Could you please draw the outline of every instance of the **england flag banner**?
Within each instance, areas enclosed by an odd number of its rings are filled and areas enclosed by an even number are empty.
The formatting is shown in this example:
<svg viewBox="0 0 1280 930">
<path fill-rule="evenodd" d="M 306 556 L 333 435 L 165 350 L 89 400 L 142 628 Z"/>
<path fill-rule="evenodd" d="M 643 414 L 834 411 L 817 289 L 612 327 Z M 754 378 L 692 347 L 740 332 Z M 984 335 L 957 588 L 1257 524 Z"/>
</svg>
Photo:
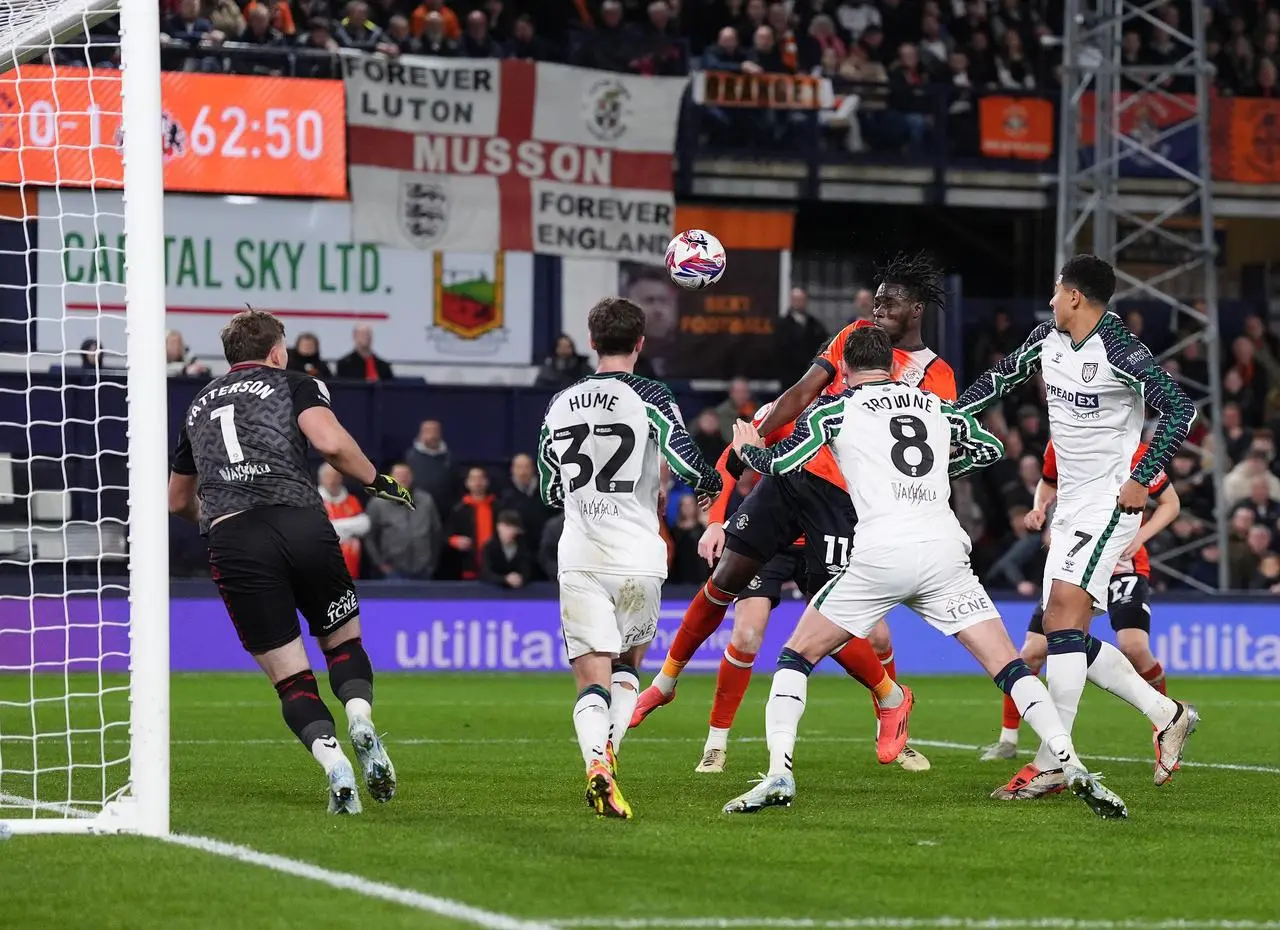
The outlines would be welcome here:
<svg viewBox="0 0 1280 930">
<path fill-rule="evenodd" d="M 472 252 L 515 251 L 660 264 L 673 231 L 672 165 L 680 102 L 686 79 L 631 76 L 529 61 L 467 60 L 405 56 L 393 61 L 366 57 L 344 59 L 348 120 L 349 171 L 356 239 L 395 247 Z"/>
</svg>

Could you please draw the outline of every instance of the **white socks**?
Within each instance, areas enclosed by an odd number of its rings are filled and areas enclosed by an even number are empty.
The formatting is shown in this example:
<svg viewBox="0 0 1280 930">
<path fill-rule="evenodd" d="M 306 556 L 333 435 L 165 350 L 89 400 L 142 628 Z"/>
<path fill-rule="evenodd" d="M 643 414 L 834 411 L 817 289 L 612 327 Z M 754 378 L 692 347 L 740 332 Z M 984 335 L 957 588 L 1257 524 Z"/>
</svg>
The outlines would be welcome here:
<svg viewBox="0 0 1280 930">
<path fill-rule="evenodd" d="M 615 752 L 619 751 L 623 738 L 627 732 L 639 695 L 639 679 L 634 672 L 627 670 L 614 670 L 611 681 L 610 724 L 609 740 L 613 743 Z"/>
<path fill-rule="evenodd" d="M 1088 667 L 1087 657 L 1082 650 L 1062 653 L 1050 653 L 1047 657 L 1045 666 L 1049 692 L 1066 735 L 1070 734 L 1086 682 Z M 1062 763 L 1048 745 L 1042 742 L 1034 762 L 1041 770 L 1061 768 Z"/>
<path fill-rule="evenodd" d="M 706 741 L 704 745 L 704 752 L 713 749 L 717 749 L 727 751 L 727 741 L 730 731 L 729 729 L 723 729 L 714 727 L 710 727 Z"/>
<path fill-rule="evenodd" d="M 336 737 L 331 736 L 318 738 L 313 741 L 310 748 L 313 756 L 328 775 L 336 764 L 346 761 L 346 757 Z"/>
<path fill-rule="evenodd" d="M 1167 726 L 1177 714 L 1176 702 L 1162 694 L 1145 681 L 1121 651 L 1107 642 L 1099 640 L 1101 648 L 1093 663 L 1088 666 L 1087 675 L 1089 681 L 1127 702 L 1145 715 L 1158 730 Z"/>
<path fill-rule="evenodd" d="M 883 698 L 876 699 L 880 708 L 887 709 L 891 709 L 899 707 L 905 699 L 905 693 L 901 686 L 894 680 L 892 683 L 892 691 Z"/>
<path fill-rule="evenodd" d="M 1047 689 L 1035 676 L 1026 676 L 1019 679 L 1013 684 L 1010 695 L 1026 723 L 1040 736 L 1043 745 L 1053 756 L 1055 761 L 1049 768 L 1056 768 L 1069 764 L 1084 768 L 1075 751 L 1070 737 Z M 1013 731 L 1015 742 L 1017 731 Z"/>
<path fill-rule="evenodd" d="M 576 734 L 585 765 L 589 767 L 595 762 L 606 762 L 606 744 L 609 738 L 610 718 L 608 698 L 593 687 L 581 694 L 574 706 L 573 717 Z"/>
<path fill-rule="evenodd" d="M 766 706 L 766 735 L 770 758 L 768 775 L 792 773 L 792 759 L 799 723 L 804 711 L 807 694 L 807 676 L 795 669 L 783 668 L 776 671 L 772 681 L 770 696 Z"/>
<path fill-rule="evenodd" d="M 675 690 L 677 679 L 661 671 L 655 677 L 651 683 L 651 687 L 656 687 L 664 696 L 668 696 Z"/>
<path fill-rule="evenodd" d="M 358 717 L 368 721 L 371 721 L 372 708 L 370 703 L 362 698 L 353 698 L 345 703 L 345 710 L 349 723 Z"/>
</svg>

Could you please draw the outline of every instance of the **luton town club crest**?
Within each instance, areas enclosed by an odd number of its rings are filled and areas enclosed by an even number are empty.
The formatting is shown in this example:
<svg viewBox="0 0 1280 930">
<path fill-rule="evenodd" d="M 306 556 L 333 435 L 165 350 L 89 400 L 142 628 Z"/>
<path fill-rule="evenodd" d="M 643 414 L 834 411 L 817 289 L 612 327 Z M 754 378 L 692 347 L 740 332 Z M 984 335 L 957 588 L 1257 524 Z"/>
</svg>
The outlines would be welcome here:
<svg viewBox="0 0 1280 930">
<path fill-rule="evenodd" d="M 1082 367 L 1082 380 L 1086 383 L 1090 383 L 1096 375 L 1098 368 L 1098 364 L 1090 362 L 1091 363 L 1084 363 Z"/>
<path fill-rule="evenodd" d="M 435 253 L 433 257 L 434 312 L 430 338 L 439 344 L 441 351 L 456 355 L 472 357 L 495 353 L 506 339 L 504 323 L 505 253 Z"/>
<path fill-rule="evenodd" d="M 602 141 L 610 142 L 619 138 L 627 131 L 627 118 L 630 114 L 631 95 L 623 83 L 615 79 L 607 79 L 596 82 L 589 88 L 584 100 L 586 127 L 594 136 Z"/>
</svg>

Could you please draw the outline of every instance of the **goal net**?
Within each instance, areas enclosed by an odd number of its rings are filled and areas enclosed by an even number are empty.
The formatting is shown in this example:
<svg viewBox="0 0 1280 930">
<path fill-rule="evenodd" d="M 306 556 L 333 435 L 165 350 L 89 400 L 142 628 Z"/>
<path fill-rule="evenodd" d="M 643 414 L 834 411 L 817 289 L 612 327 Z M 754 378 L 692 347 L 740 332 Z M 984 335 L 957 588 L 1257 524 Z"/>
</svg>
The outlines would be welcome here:
<svg viewBox="0 0 1280 930">
<path fill-rule="evenodd" d="M 0 4 L 0 825 L 14 832 L 168 832 L 168 584 L 162 190 L 158 4 L 151 0 L 12 0 Z M 62 233 L 91 226 L 96 236 Z"/>
</svg>

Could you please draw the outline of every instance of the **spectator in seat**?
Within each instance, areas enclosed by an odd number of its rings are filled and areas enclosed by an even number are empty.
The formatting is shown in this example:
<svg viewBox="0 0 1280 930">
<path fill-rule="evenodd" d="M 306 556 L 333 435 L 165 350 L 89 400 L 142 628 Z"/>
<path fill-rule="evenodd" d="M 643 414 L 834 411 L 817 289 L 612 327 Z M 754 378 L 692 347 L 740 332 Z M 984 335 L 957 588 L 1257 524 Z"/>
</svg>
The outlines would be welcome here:
<svg viewBox="0 0 1280 930">
<path fill-rule="evenodd" d="M 489 20 L 483 12 L 476 10 L 467 15 L 465 31 L 459 43 L 459 56 L 466 58 L 502 58 L 502 50 L 489 34 Z"/>
<path fill-rule="evenodd" d="M 1000 0 L 999 9 L 990 23 L 997 41 L 1003 41 L 1003 35 L 1009 31 L 1016 31 L 1020 33 L 1025 43 L 1031 40 L 1041 23 L 1039 15 L 1030 4 L 1025 3 L 1021 0 Z"/>
<path fill-rule="evenodd" d="M 99 342 L 92 338 L 87 338 L 81 342 L 79 355 L 82 367 L 87 370 L 99 370 L 104 367 L 102 357 L 102 353 Z"/>
<path fill-rule="evenodd" d="M 950 68 L 950 59 L 952 48 L 951 40 L 944 34 L 938 16 L 926 14 L 922 19 L 919 49 L 923 66 L 927 72 L 938 77 L 946 76 Z"/>
<path fill-rule="evenodd" d="M 508 41 L 512 33 L 512 17 L 505 0 L 484 0 L 481 6 L 486 16 L 489 34 L 501 47 Z"/>
<path fill-rule="evenodd" d="M 284 36 L 287 44 L 293 42 L 297 33 L 297 29 L 291 6 L 287 0 L 270 0 L 269 5 L 270 21 L 272 26 Z M 254 0 L 254 2 L 261 2 L 261 0 Z"/>
<path fill-rule="evenodd" d="M 803 288 L 793 287 L 790 292 L 788 306 L 778 321 L 775 333 L 776 358 L 778 370 L 777 377 L 785 385 L 793 384 L 803 376 L 829 335 L 821 323 L 807 313 L 807 294 Z"/>
<path fill-rule="evenodd" d="M 688 70 L 683 47 L 674 40 L 678 30 L 672 20 L 672 12 L 666 0 L 651 0 L 647 9 L 648 21 L 641 33 L 640 42 L 642 53 L 636 60 L 636 70 L 643 74 L 675 76 L 686 74 Z"/>
<path fill-rule="evenodd" d="M 703 54 L 703 69 L 728 72 L 760 73 L 760 67 L 750 60 L 740 45 L 737 31 L 727 25 L 720 32 L 715 43 L 707 48 Z"/>
<path fill-rule="evenodd" d="M 773 31 L 778 52 L 786 71 L 791 73 L 808 72 L 819 62 L 820 52 L 815 42 L 807 35 L 798 36 L 792 27 L 788 4 L 779 0 L 775 0 L 769 5 L 767 23 Z"/>
<path fill-rule="evenodd" d="M 427 15 L 423 31 L 419 41 L 421 54 L 439 57 L 457 57 L 459 53 L 458 45 L 455 41 L 447 37 L 445 23 L 438 13 L 432 12 Z"/>
<path fill-rule="evenodd" d="M 405 454 L 405 460 L 414 474 L 415 487 L 427 493 L 433 499 L 439 514 L 450 514 L 457 499 L 456 493 L 459 485 L 458 472 L 451 452 L 443 437 L 441 424 L 435 420 L 424 420 L 421 424 L 416 438 Z"/>
<path fill-rule="evenodd" d="M 760 26 L 767 25 L 768 7 L 765 0 L 747 0 L 743 13 L 736 25 L 740 47 L 748 48 L 753 45 L 755 36 Z"/>
<path fill-rule="evenodd" d="M 714 409 L 719 420 L 721 437 L 728 443 L 732 442 L 733 434 L 733 424 L 739 419 L 750 420 L 758 407 L 752 396 L 749 382 L 744 378 L 739 377 L 731 380 L 727 398 Z"/>
<path fill-rule="evenodd" d="M 871 319 L 874 305 L 874 296 L 870 289 L 864 287 L 858 289 L 855 293 L 852 316 L 850 321 Z M 880 66 L 882 72 L 884 66 Z"/>
<path fill-rule="evenodd" d="M 235 0 L 215 0 L 209 17 L 214 27 L 214 31 L 224 37 L 238 37 L 246 28 L 245 18 Z M 221 45 L 221 40 L 215 43 Z"/>
<path fill-rule="evenodd" d="M 1028 453 L 1021 456 L 1018 460 L 1017 480 L 1003 487 L 1001 495 L 1010 506 L 1020 506 L 1030 510 L 1034 503 L 1034 494 L 1042 474 L 1042 463 L 1037 455 Z"/>
<path fill-rule="evenodd" d="M 246 19 L 246 26 L 237 38 L 237 42 L 264 47 L 283 47 L 285 43 L 284 35 L 270 24 L 270 11 L 259 2 L 249 7 Z"/>
<path fill-rule="evenodd" d="M 169 330 L 166 335 L 166 361 L 168 377 L 209 377 L 211 372 L 208 366 L 190 357 L 189 350 L 180 332 L 176 330 Z"/>
<path fill-rule="evenodd" d="M 1249 590 L 1280 594 L 1280 556 L 1273 552 L 1269 552 L 1260 559 L 1257 570 L 1249 585 Z"/>
<path fill-rule="evenodd" d="M 296 338 L 294 347 L 289 350 L 287 358 L 287 369 L 301 371 L 315 378 L 326 379 L 332 378 L 332 374 L 327 364 L 320 358 L 320 348 L 318 337 L 310 332 L 301 332 Z"/>
<path fill-rule="evenodd" d="M 710 569 L 706 561 L 698 553 L 697 548 L 703 532 L 706 528 L 706 518 L 693 495 L 687 494 L 680 497 L 676 519 L 671 528 L 672 549 L 671 578 L 681 584 L 704 584 L 709 577 Z"/>
<path fill-rule="evenodd" d="M 397 14 L 390 17 L 385 31 L 377 48 L 379 52 L 393 57 L 405 54 L 417 54 L 420 50 L 420 46 L 417 40 L 413 38 L 410 32 L 408 20 L 402 15 Z"/>
<path fill-rule="evenodd" d="M 1246 35 L 1238 35 L 1231 41 L 1226 52 L 1220 56 L 1220 63 L 1218 69 L 1218 83 L 1226 95 L 1250 96 L 1255 88 L 1256 65 L 1253 44 Z"/>
<path fill-rule="evenodd" d="M 758 67 L 760 72 L 769 73 L 785 73 L 787 70 L 777 46 L 774 31 L 766 25 L 758 28 L 754 34 L 752 49 L 750 53 L 750 60 Z"/>
<path fill-rule="evenodd" d="M 715 463 L 728 444 L 721 435 L 719 418 L 715 409 L 709 407 L 703 409 L 694 421 L 690 434 L 706 461 Z"/>
<path fill-rule="evenodd" d="M 970 78 L 977 89 L 991 89 L 998 86 L 999 77 L 989 35 L 985 32 L 976 32 L 970 39 L 965 51 L 968 57 Z"/>
<path fill-rule="evenodd" d="M 540 538 L 543 527 L 553 512 L 542 502 L 538 478 L 532 456 L 521 453 L 511 459 L 509 484 L 498 497 L 497 506 L 500 511 L 513 511 L 520 517 L 522 526 L 533 539 Z"/>
<path fill-rule="evenodd" d="M 1033 67 L 1024 54 L 1021 35 L 1016 31 L 1010 30 L 1005 33 L 1002 49 L 996 60 L 997 77 L 1002 88 L 1013 90 L 1033 90 L 1036 85 Z"/>
<path fill-rule="evenodd" d="M 1253 437 L 1251 430 L 1244 426 L 1241 408 L 1236 402 L 1225 402 L 1222 407 L 1221 416 L 1223 433 L 1225 441 L 1225 451 L 1228 459 L 1233 463 L 1240 462 L 1244 457 L 1251 445 Z"/>
<path fill-rule="evenodd" d="M 929 81 L 928 76 L 920 65 L 918 48 L 908 41 L 899 47 L 897 60 L 889 70 L 891 108 L 896 112 L 905 130 L 908 152 L 915 154 L 922 152 L 932 124 L 933 103 L 923 91 Z"/>
<path fill-rule="evenodd" d="M 836 20 L 840 27 L 850 38 L 853 43 L 857 43 L 866 29 L 872 26 L 880 27 L 883 23 L 880 11 L 872 0 L 841 0 L 835 12 Z"/>
<path fill-rule="evenodd" d="M 1228 501 L 1242 500 L 1250 494 L 1255 479 L 1262 478 L 1266 480 L 1268 498 L 1280 500 L 1280 480 L 1268 470 L 1269 462 L 1265 452 L 1252 446 L 1243 459 L 1224 477 L 1223 488 L 1224 499 Z"/>
<path fill-rule="evenodd" d="M 599 22 L 592 31 L 585 36 L 585 40 L 578 51 L 575 63 L 584 67 L 615 72 L 624 72 L 632 69 L 632 64 L 639 52 L 638 39 L 633 30 L 623 23 L 623 9 L 618 0 L 604 0 L 600 8 Z"/>
<path fill-rule="evenodd" d="M 561 390 L 575 383 L 582 378 L 592 373 L 592 367 L 585 356 L 579 354 L 571 337 L 563 332 L 557 339 L 553 355 L 545 360 L 535 379 L 535 387 Z"/>
<path fill-rule="evenodd" d="M 554 581 L 558 578 L 558 546 L 564 527 L 565 517 L 563 511 L 557 511 L 545 525 L 540 538 L 537 556 L 538 566 L 547 578 Z"/>
<path fill-rule="evenodd" d="M 1243 329 L 1243 335 L 1253 343 L 1257 354 L 1265 353 L 1274 357 L 1280 355 L 1280 340 L 1266 329 L 1266 325 L 1261 317 L 1256 314 L 1249 314 L 1244 318 Z"/>
<path fill-rule="evenodd" d="M 991 37 L 991 27 L 986 0 L 966 0 L 964 15 L 953 21 L 950 26 L 949 32 L 956 41 L 962 44 L 972 44 L 973 37 L 978 33 L 985 34 L 989 43 Z"/>
<path fill-rule="evenodd" d="M 327 514 L 338 538 L 345 563 L 352 578 L 359 578 L 361 573 L 362 539 L 369 534 L 372 528 L 371 518 L 365 513 L 360 501 L 345 488 L 342 474 L 328 464 L 322 464 L 317 472 L 318 490 Z"/>
<path fill-rule="evenodd" d="M 370 327 L 362 324 L 355 327 L 353 331 L 353 350 L 337 362 L 336 374 L 339 379 L 363 380 L 373 382 L 394 378 L 391 366 L 372 351 L 372 343 L 373 335 Z"/>
<path fill-rule="evenodd" d="M 425 30 L 429 16 L 434 13 L 440 18 L 444 38 L 455 43 L 461 38 L 461 24 L 455 12 L 442 0 L 425 0 L 413 10 L 411 17 L 411 31 L 415 38 L 420 38 Z"/>
<path fill-rule="evenodd" d="M 1245 507 L 1253 510 L 1256 523 L 1268 526 L 1274 526 L 1280 519 L 1280 501 L 1272 497 L 1267 476 L 1263 475 L 1254 478 L 1250 485 L 1249 496 L 1245 499 L 1236 503 L 1235 508 Z"/>
<path fill-rule="evenodd" d="M 480 554 L 493 534 L 495 499 L 489 490 L 490 484 L 486 471 L 477 465 L 468 470 L 465 485 L 466 492 L 461 501 L 454 506 L 449 525 L 449 546 L 456 554 L 460 577 L 465 580 L 477 578 L 480 567 Z"/>
<path fill-rule="evenodd" d="M 809 24 L 808 35 L 815 46 L 820 55 L 829 52 L 834 53 L 836 62 L 840 62 L 846 58 L 848 53 L 847 47 L 836 31 L 835 23 L 829 15 L 820 14 L 814 16 Z"/>
<path fill-rule="evenodd" d="M 973 95 L 973 84 L 969 71 L 968 56 L 962 51 L 954 51 L 949 55 L 946 81 L 951 85 L 951 96 L 948 105 L 948 124 L 952 151 L 958 155 L 977 155 L 980 142 L 977 117 Z"/>
<path fill-rule="evenodd" d="M 750 108 L 707 106 L 703 111 L 712 142 L 724 145 L 740 145 L 749 143 L 760 133 L 760 115 Z M 758 74 L 762 69 L 740 48 L 738 32 L 731 26 L 724 26 L 718 35 L 716 43 L 708 47 L 703 54 L 703 68 L 707 70 L 735 73 Z"/>
<path fill-rule="evenodd" d="M 204 35 L 214 29 L 213 23 L 207 18 L 201 15 L 200 0 L 181 0 L 178 11 L 165 22 L 163 32 L 173 40 L 183 42 L 190 46 L 197 46 Z"/>
<path fill-rule="evenodd" d="M 485 544 L 481 553 L 479 575 L 481 581 L 510 589 L 519 589 L 529 581 L 532 574 L 533 560 L 524 542 L 524 530 L 519 515 L 512 511 L 501 511 L 497 517 L 494 534 Z"/>
<path fill-rule="evenodd" d="M 374 51 L 382 37 L 382 32 L 369 18 L 369 7 L 363 0 L 353 0 L 346 6 L 346 17 L 341 20 L 335 37 L 340 45 L 366 52 Z"/>
<path fill-rule="evenodd" d="M 306 31 L 300 35 L 298 48 L 332 53 L 337 51 L 340 47 L 333 35 L 330 21 L 323 17 L 315 17 L 308 22 Z M 328 63 L 312 62 L 303 59 L 298 62 L 298 68 L 315 77 L 322 77 L 328 74 Z"/>
<path fill-rule="evenodd" d="M 434 575 L 443 543 L 443 529 L 440 516 L 430 496 L 415 487 L 412 469 L 404 462 L 393 464 L 390 474 L 404 486 L 412 489 L 414 509 L 410 510 L 393 502 L 375 498 L 369 502 L 367 511 L 371 529 L 364 540 L 370 559 L 388 579 L 427 580 Z"/>
<path fill-rule="evenodd" d="M 1042 539 L 1040 531 L 1030 529 L 1026 523 L 1028 508 L 1019 503 L 1008 509 L 1008 518 L 1011 535 L 1007 541 L 998 547 L 1004 554 L 987 571 L 986 580 L 991 587 L 1014 588 L 1022 597 L 1030 597 L 1036 593 L 1036 583 L 1030 579 L 1040 577 L 1043 571 Z"/>
<path fill-rule="evenodd" d="M 536 34 L 535 22 L 532 16 L 526 14 L 518 17 L 515 22 L 511 38 L 505 43 L 503 51 L 506 58 L 535 61 L 555 61 L 556 57 L 548 44 Z"/>
</svg>

